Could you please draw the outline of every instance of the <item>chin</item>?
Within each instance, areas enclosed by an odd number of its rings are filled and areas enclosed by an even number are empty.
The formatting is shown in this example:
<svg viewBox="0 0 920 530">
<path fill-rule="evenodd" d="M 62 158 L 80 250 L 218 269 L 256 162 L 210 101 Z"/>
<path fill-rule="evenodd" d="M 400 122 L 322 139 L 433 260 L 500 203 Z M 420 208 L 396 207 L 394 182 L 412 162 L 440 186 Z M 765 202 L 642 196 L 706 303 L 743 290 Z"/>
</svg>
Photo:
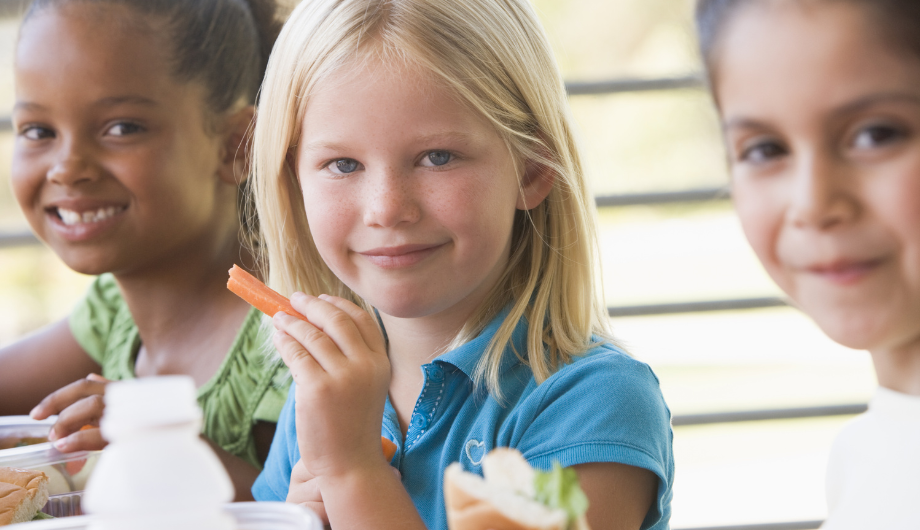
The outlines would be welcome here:
<svg viewBox="0 0 920 530">
<path fill-rule="evenodd" d="M 408 296 L 404 293 L 396 294 L 389 295 L 385 294 L 374 299 L 367 299 L 377 310 L 386 315 L 401 319 L 422 318 L 436 314 L 446 309 L 443 303 L 435 303 L 431 300 L 416 296 Z"/>
<path fill-rule="evenodd" d="M 86 275 L 97 276 L 107 272 L 111 272 L 117 268 L 110 258 L 110 256 L 98 255 L 107 253 L 67 252 L 58 252 L 57 249 L 52 249 L 66 266 L 75 272 Z"/>
<path fill-rule="evenodd" d="M 815 318 L 814 321 L 827 336 L 836 342 L 848 348 L 859 350 L 871 350 L 878 347 L 886 342 L 888 331 L 885 327 L 883 319 L 866 315 L 840 315 L 830 318 Z"/>
</svg>

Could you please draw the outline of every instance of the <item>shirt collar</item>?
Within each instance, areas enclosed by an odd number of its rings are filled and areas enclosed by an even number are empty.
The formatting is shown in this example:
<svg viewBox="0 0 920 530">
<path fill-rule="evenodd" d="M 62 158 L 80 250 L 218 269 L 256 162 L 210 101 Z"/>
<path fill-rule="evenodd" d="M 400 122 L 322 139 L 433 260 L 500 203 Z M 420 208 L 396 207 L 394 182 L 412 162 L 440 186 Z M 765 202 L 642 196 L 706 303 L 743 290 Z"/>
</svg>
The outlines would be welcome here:
<svg viewBox="0 0 920 530">
<path fill-rule="evenodd" d="M 477 337 L 455 349 L 448 352 L 436 358 L 433 362 L 453 365 L 472 379 L 477 365 L 485 350 L 503 322 L 508 315 L 511 308 L 510 304 L 498 313 L 486 326 Z M 526 318 L 521 318 L 517 324 L 511 338 L 511 342 L 504 350 L 499 370 L 500 374 L 521 362 L 515 351 L 526 358 L 527 334 L 528 327 Z"/>
</svg>

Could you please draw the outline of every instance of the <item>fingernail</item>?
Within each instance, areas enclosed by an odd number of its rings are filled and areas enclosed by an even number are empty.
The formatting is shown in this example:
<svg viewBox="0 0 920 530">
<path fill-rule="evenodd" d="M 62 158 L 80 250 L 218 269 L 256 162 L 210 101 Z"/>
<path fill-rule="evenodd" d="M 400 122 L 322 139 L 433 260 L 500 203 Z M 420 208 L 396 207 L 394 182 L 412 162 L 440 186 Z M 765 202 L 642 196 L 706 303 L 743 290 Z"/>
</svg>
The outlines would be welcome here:
<svg viewBox="0 0 920 530">
<path fill-rule="evenodd" d="M 40 406 L 36 406 L 29 412 L 29 416 L 34 419 L 37 419 L 37 414 L 38 416 Z"/>
<path fill-rule="evenodd" d="M 65 452 L 65 451 L 67 447 L 67 438 L 61 438 L 63 439 L 58 440 L 53 443 L 54 447 L 60 451 Z M 49 438 L 50 440 L 50 435 Z"/>
<path fill-rule="evenodd" d="M 307 295 L 301 292 L 294 292 L 291 297 L 293 299 L 299 299 L 304 300 L 308 298 Z"/>
<path fill-rule="evenodd" d="M 317 297 L 325 301 L 327 301 L 331 299 L 331 296 L 327 294 L 322 294 Z"/>
<path fill-rule="evenodd" d="M 53 442 L 59 438 L 59 437 L 54 429 L 50 430 L 48 436 L 48 440 Z"/>
</svg>

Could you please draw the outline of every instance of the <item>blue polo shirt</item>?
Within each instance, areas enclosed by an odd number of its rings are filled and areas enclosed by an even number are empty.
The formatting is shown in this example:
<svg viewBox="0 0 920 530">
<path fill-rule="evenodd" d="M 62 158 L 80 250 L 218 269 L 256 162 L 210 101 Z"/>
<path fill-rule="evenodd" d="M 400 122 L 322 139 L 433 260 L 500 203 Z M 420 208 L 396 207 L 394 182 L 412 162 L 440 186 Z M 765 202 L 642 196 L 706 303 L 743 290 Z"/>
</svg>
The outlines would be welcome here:
<svg viewBox="0 0 920 530">
<path fill-rule="evenodd" d="M 472 377 L 478 360 L 507 313 L 501 312 L 477 338 L 423 366 L 424 385 L 412 415 L 409 430 L 403 440 L 395 411 L 388 399 L 382 423 L 382 435 L 396 443 L 398 450 L 391 464 L 401 470 L 402 482 L 429 530 L 447 530 L 442 484 L 444 471 L 448 464 L 459 461 L 465 470 L 481 474 L 482 456 L 495 447 L 516 447 L 535 468 L 549 469 L 556 460 L 564 466 L 596 462 L 616 462 L 649 470 L 658 477 L 658 495 L 641 528 L 663 530 L 668 528 L 674 471 L 670 414 L 652 370 L 606 341 L 564 366 L 539 386 L 530 370 L 508 347 L 501 363 L 500 378 L 503 395 L 501 404 L 482 389 L 474 388 Z M 251 489 L 258 501 L 285 501 L 293 468 L 300 457 L 295 430 L 293 385 L 281 414 L 266 465 Z M 526 321 L 519 322 L 512 339 L 518 351 L 526 351 Z"/>
</svg>

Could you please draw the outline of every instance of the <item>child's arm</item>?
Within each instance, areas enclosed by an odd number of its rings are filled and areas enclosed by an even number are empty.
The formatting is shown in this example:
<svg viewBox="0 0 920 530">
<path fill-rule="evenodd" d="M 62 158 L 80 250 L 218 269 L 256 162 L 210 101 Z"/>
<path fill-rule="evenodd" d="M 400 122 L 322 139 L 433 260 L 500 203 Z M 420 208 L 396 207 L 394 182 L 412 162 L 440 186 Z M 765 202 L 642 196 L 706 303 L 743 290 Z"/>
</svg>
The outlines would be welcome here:
<svg viewBox="0 0 920 530">
<path fill-rule="evenodd" d="M 656 497 L 658 480 L 654 473 L 638 467 L 615 463 L 591 463 L 572 466 L 578 473 L 580 485 L 589 499 L 589 508 L 587 514 L 588 523 L 592 530 L 638 530 Z"/>
<path fill-rule="evenodd" d="M 336 529 L 365 528 L 423 529 L 424 525 L 410 497 L 384 457 L 380 447 L 380 435 L 383 410 L 390 380 L 390 367 L 383 338 L 373 318 L 355 305 L 342 299 L 324 296 L 320 299 L 296 294 L 291 301 L 296 310 L 307 317 L 308 322 L 283 314 L 274 316 L 276 329 L 275 344 L 292 373 L 295 383 L 297 441 L 306 470 L 317 482 L 329 521 Z"/>
<path fill-rule="evenodd" d="M 68 319 L 64 319 L 48 326 L 31 335 L 0 350 L 0 415 L 26 415 L 46 396 L 58 389 L 93 372 L 99 372 L 101 368 L 83 349 L 77 342 L 70 330 Z"/>
</svg>

